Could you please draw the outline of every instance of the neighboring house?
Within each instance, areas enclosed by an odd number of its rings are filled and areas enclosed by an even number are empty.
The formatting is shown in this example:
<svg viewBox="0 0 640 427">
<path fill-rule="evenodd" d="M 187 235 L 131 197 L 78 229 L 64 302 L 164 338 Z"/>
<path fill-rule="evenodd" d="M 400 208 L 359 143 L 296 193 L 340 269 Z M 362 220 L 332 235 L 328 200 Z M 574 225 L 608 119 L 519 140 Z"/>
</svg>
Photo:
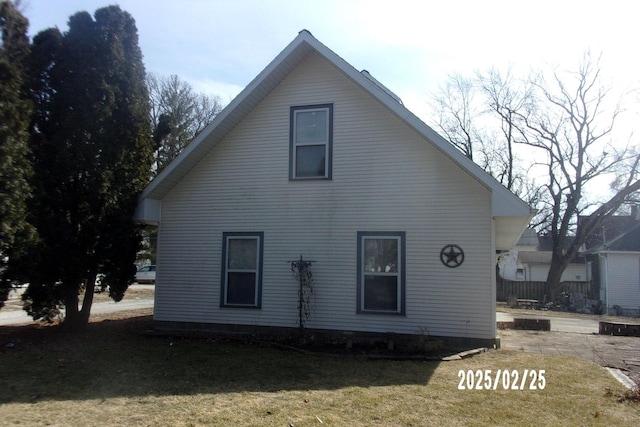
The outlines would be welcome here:
<svg viewBox="0 0 640 427">
<path fill-rule="evenodd" d="M 514 280 L 533 281 L 539 281 L 546 282 L 551 263 L 552 255 L 552 251 L 522 251 L 518 253 L 517 264 L 519 267 L 518 278 Z M 561 277 L 561 282 L 588 282 L 590 279 L 590 274 L 588 266 L 584 258 L 576 257 L 567 266 Z"/>
<path fill-rule="evenodd" d="M 550 238 L 543 236 L 538 236 L 534 230 L 527 229 L 513 249 L 499 256 L 499 274 L 501 278 L 512 281 L 533 282 L 546 282 L 551 263 L 552 254 Z M 590 266 L 584 257 L 576 257 L 567 267 L 561 277 L 561 282 L 587 282 L 591 280 Z"/>
<path fill-rule="evenodd" d="M 266 331 L 294 331 L 298 326 L 298 285 L 292 275 L 289 263 L 302 257 L 313 262 L 313 298 L 310 316 L 304 325 L 310 332 L 339 334 L 424 334 L 488 345 L 496 342 L 495 285 L 495 250 L 507 250 L 515 244 L 532 216 L 532 210 L 405 108 L 399 98 L 365 72 L 359 72 L 308 33 L 303 30 L 142 193 L 136 216 L 139 221 L 159 223 L 154 318 L 155 328 L 241 332 Z"/>
<path fill-rule="evenodd" d="M 630 216 L 613 216 L 605 219 L 601 227 L 589 236 L 585 244 L 584 253 L 592 262 L 594 280 L 599 285 L 600 297 L 608 315 L 640 316 L 640 217 L 635 206 Z"/>
<path fill-rule="evenodd" d="M 537 251 L 538 243 L 538 235 L 534 229 L 527 228 L 518 241 L 512 248 L 499 254 L 498 259 L 498 276 L 506 280 L 519 281 L 525 280 L 524 267 L 520 264 L 518 264 L 518 256 L 520 252 L 529 251 Z"/>
</svg>

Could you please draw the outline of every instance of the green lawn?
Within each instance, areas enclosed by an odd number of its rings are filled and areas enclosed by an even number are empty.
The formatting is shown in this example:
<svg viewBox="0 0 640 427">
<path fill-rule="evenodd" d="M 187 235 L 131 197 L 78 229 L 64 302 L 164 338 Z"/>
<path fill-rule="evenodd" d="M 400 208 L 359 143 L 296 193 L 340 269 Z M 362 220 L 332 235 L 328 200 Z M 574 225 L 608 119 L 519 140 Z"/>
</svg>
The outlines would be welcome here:
<svg viewBox="0 0 640 427">
<path fill-rule="evenodd" d="M 70 334 L 53 327 L 0 327 L 0 425 L 113 425 L 184 426 L 209 425 L 338 426 L 407 425 L 640 425 L 640 403 L 617 401 L 625 389 L 602 368 L 580 358 L 530 355 L 516 352 L 494 351 L 456 362 L 382 361 L 350 356 L 334 357 L 311 355 L 243 342 L 146 336 L 141 333 L 151 327 L 150 316 L 95 322 L 80 334 Z M 545 370 L 546 385 L 541 390 L 514 390 L 504 390 L 502 384 L 495 390 L 459 390 L 459 372 L 491 370 L 494 375 L 498 369 L 512 371 Z"/>
</svg>

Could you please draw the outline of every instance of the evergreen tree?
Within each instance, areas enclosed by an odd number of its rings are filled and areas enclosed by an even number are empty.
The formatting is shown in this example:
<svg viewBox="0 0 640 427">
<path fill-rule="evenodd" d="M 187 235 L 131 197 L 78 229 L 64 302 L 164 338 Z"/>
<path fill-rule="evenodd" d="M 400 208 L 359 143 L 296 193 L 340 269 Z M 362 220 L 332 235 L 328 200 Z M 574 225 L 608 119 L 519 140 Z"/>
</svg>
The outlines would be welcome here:
<svg viewBox="0 0 640 427">
<path fill-rule="evenodd" d="M 79 12 L 70 18 L 68 31 L 61 36 L 56 30 L 47 30 L 34 38 L 32 61 L 34 69 L 32 84 L 34 98 L 38 101 L 31 132 L 34 161 L 34 198 L 30 209 L 32 221 L 39 231 L 40 241 L 27 253 L 32 268 L 24 271 L 30 284 L 24 295 L 26 310 L 35 318 L 52 319 L 63 305 L 66 309 L 65 324 L 75 327 L 87 324 L 92 303 L 95 279 L 98 273 L 105 274 L 102 283 L 115 301 L 121 300 L 135 273 L 134 263 L 140 244 L 140 230 L 132 221 L 138 195 L 148 182 L 153 158 L 148 93 L 145 82 L 145 73 L 134 19 L 116 5 L 96 10 L 93 18 L 86 12 Z M 82 309 L 78 309 L 79 293 L 85 289 Z"/>
<path fill-rule="evenodd" d="M 17 241 L 29 242 L 34 236 L 33 228 L 25 221 L 27 209 L 26 205 L 31 193 L 29 180 L 32 172 L 28 147 L 28 128 L 32 105 L 28 99 L 25 85 L 28 79 L 27 65 L 30 48 L 27 32 L 28 22 L 12 2 L 0 0 L 0 29 L 1 33 L 0 46 L 0 272 L 6 271 L 6 262 L 9 258 L 19 256 Z M 10 282 L 3 279 L 0 283 L 0 308 L 4 303 L 11 288 Z"/>
</svg>

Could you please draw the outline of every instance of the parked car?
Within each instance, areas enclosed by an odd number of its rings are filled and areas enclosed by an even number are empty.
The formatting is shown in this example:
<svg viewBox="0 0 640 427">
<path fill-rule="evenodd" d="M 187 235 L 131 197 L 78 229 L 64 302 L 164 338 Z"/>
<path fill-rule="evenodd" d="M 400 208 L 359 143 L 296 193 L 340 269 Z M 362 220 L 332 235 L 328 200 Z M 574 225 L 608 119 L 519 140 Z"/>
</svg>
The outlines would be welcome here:
<svg viewBox="0 0 640 427">
<path fill-rule="evenodd" d="M 101 292 L 108 290 L 108 286 L 105 287 L 105 289 L 102 289 L 102 281 L 104 277 L 104 274 L 100 273 L 96 275 L 96 277 L 94 285 L 94 292 L 100 293 Z"/>
<path fill-rule="evenodd" d="M 156 278 L 156 265 L 150 265 L 141 268 L 137 271 L 135 277 L 135 281 L 140 284 L 149 283 L 154 285 Z"/>
</svg>

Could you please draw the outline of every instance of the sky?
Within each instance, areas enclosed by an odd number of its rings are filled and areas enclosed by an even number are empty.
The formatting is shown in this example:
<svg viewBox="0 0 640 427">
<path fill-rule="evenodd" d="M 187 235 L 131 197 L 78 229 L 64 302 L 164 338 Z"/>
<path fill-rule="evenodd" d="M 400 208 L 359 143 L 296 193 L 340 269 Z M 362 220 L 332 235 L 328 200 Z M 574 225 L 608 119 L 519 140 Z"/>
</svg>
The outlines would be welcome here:
<svg viewBox="0 0 640 427">
<path fill-rule="evenodd" d="M 640 4 L 631 0 L 592 1 L 556 0 L 521 1 L 423 0 L 324 0 L 320 1 L 288 0 L 22 0 L 23 14 L 30 20 L 30 36 L 50 27 L 57 27 L 65 33 L 69 17 L 79 10 L 94 13 L 96 9 L 115 3 L 134 17 L 147 71 L 167 76 L 173 74 L 188 82 L 199 92 L 219 96 L 226 105 L 289 44 L 303 28 L 310 31 L 316 38 L 357 69 L 365 69 L 402 99 L 406 107 L 428 123 L 430 98 L 451 74 L 471 75 L 475 70 L 486 70 L 490 67 L 521 70 L 556 66 L 575 70 L 586 49 L 602 55 L 602 69 L 606 78 L 625 88 L 640 86 L 640 61 L 637 26 Z"/>
</svg>

